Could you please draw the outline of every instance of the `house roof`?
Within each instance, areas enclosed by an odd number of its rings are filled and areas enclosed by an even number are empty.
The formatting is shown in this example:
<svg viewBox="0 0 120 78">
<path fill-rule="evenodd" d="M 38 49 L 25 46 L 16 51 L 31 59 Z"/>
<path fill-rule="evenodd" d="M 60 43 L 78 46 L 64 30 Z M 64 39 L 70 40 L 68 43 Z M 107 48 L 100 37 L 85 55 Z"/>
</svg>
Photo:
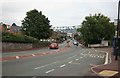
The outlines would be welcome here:
<svg viewBox="0 0 120 78">
<path fill-rule="evenodd" d="M 20 26 L 11 26 L 11 29 L 15 32 L 19 32 L 21 28 Z"/>
</svg>

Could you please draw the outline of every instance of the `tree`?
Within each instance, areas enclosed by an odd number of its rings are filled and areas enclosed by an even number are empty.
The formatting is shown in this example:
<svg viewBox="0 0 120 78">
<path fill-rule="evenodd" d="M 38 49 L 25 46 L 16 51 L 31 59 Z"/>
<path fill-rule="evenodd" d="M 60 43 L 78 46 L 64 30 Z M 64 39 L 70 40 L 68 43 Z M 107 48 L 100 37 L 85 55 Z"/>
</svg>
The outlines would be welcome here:
<svg viewBox="0 0 120 78">
<path fill-rule="evenodd" d="M 50 22 L 46 16 L 42 14 L 41 10 L 39 13 L 38 10 L 34 9 L 35 10 L 31 10 L 26 13 L 26 17 L 25 17 L 23 21 L 22 19 L 22 32 L 27 35 L 30 36 L 34 37 L 38 39 L 45 39 L 49 38 L 52 34 L 52 30 L 49 28 L 51 27 Z"/>
<path fill-rule="evenodd" d="M 3 24 L 4 30 L 3 28 L 3 32 L 6 32 L 7 29 L 7 25 L 5 24 Z"/>
<path fill-rule="evenodd" d="M 103 16 L 105 15 L 98 13 L 100 14 L 96 14 L 92 16 L 93 15 L 87 16 L 86 16 L 84 21 L 82 23 L 82 27 L 79 29 L 77 30 L 82 33 L 81 34 L 81 35 L 83 39 L 86 44 L 91 44 L 100 43 L 102 39 L 103 41 L 103 39 L 106 40 L 111 40 L 112 39 L 114 35 L 115 29 L 114 23 L 110 22 L 110 20 L 107 16 Z"/>
<path fill-rule="evenodd" d="M 17 26 L 14 22 L 12 25 L 13 26 Z"/>
</svg>

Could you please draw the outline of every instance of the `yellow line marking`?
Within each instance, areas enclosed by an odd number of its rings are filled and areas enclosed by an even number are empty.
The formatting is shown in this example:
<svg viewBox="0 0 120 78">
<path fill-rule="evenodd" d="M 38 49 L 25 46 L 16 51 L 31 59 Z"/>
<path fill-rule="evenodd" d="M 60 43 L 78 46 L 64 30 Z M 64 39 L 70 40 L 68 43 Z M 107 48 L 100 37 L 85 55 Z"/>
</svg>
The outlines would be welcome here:
<svg viewBox="0 0 120 78">
<path fill-rule="evenodd" d="M 105 70 L 104 70 L 99 73 L 99 74 L 103 76 L 112 76 L 118 73 L 117 71 Z"/>
</svg>

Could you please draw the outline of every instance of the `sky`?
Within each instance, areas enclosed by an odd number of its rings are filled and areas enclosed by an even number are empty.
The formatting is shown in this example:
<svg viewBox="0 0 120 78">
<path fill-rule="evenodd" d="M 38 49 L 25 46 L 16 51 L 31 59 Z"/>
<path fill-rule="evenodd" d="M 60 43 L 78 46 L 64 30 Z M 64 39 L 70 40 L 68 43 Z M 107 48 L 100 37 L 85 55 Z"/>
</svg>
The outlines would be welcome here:
<svg viewBox="0 0 120 78">
<path fill-rule="evenodd" d="M 0 22 L 6 23 L 7 24 L 12 25 L 12 23 L 16 23 L 19 26 L 21 26 L 21 22 L 26 16 L 26 12 L 31 11 L 29 10 L 37 9 L 38 11 L 42 11 L 42 12 L 50 21 L 50 25 L 54 26 L 52 27 L 61 26 L 68 26 L 81 25 L 82 21 L 86 18 L 85 17 L 90 15 L 90 14 L 94 15 L 96 13 L 100 13 L 104 15 L 109 17 L 112 20 L 110 21 L 114 21 L 114 19 L 117 19 L 118 1 L 119 0 L 2 0 L 0 3 Z"/>
</svg>

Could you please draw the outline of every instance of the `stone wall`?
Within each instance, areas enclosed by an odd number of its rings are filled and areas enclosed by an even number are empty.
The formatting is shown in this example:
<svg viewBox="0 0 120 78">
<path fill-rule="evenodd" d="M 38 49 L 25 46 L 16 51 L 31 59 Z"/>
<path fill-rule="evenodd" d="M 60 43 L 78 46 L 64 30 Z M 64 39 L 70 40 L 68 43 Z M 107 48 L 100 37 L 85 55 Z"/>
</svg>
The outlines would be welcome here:
<svg viewBox="0 0 120 78">
<path fill-rule="evenodd" d="M 3 42 L 1 48 L 2 46 L 2 52 L 16 52 L 26 50 L 38 49 L 42 48 L 47 47 L 51 44 L 49 43 L 43 43 L 45 42 L 39 43 L 33 43 L 35 44 L 29 43 L 17 43 L 7 42 Z"/>
<path fill-rule="evenodd" d="M 5 43 L 6 42 L 2 43 L 2 51 L 5 52 L 6 51 L 19 50 L 32 49 L 32 44 L 28 43 L 7 43 L 9 42 Z"/>
</svg>

